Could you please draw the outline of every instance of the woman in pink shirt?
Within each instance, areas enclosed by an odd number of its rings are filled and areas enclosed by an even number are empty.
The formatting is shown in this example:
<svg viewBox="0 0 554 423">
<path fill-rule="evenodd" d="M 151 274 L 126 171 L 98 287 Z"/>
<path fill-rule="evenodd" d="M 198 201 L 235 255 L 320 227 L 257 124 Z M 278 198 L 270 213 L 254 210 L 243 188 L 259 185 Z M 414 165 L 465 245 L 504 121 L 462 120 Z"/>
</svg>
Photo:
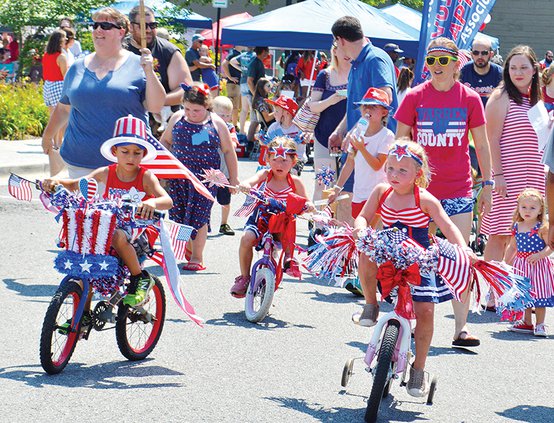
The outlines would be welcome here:
<svg viewBox="0 0 554 423">
<path fill-rule="evenodd" d="M 442 206 L 468 242 L 471 230 L 473 206 L 471 169 L 469 151 L 469 132 L 472 136 L 484 182 L 483 191 L 479 200 L 479 212 L 486 213 L 491 209 L 491 193 L 492 189 L 490 152 L 485 127 L 485 114 L 479 95 L 459 82 L 456 76 L 460 66 L 458 59 L 458 49 L 454 42 L 444 37 L 440 37 L 431 41 L 427 50 L 426 64 L 430 74 L 430 79 L 416 87 L 407 94 L 394 116 L 398 123 L 396 137 L 409 137 L 423 146 L 429 158 L 433 174 L 428 190 L 441 201 Z M 455 320 L 454 346 L 478 346 L 480 341 L 468 333 L 467 318 L 469 306 L 469 294 L 463 303 L 453 301 Z"/>
</svg>

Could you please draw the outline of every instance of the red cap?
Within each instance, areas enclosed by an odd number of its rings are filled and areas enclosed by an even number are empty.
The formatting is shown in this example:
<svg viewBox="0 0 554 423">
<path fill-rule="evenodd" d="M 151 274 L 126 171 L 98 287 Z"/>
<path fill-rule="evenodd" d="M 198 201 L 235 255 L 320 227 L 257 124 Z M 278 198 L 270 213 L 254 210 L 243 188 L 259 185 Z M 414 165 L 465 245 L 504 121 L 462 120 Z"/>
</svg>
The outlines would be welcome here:
<svg viewBox="0 0 554 423">
<path fill-rule="evenodd" d="M 293 116 L 295 116 L 298 110 L 298 104 L 291 98 L 284 95 L 281 95 L 275 100 L 266 99 L 265 101 L 271 104 L 278 106 L 282 108 Z"/>
<path fill-rule="evenodd" d="M 380 89 L 371 87 L 367 91 L 364 96 L 362 100 L 353 104 L 360 105 L 381 105 L 389 110 L 393 109 L 391 108 L 389 98 L 386 92 Z"/>
</svg>

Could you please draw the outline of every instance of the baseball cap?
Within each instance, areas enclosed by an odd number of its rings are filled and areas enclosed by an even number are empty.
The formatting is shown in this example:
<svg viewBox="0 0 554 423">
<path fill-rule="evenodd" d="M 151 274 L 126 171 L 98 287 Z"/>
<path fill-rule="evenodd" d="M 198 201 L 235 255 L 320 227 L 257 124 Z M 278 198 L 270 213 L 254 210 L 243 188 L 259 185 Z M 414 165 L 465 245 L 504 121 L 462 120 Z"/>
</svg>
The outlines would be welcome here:
<svg viewBox="0 0 554 423">
<path fill-rule="evenodd" d="M 389 43 L 384 46 L 384 50 L 387 52 L 390 52 L 403 53 L 404 51 L 400 49 L 398 45 L 393 43 Z"/>
<path fill-rule="evenodd" d="M 353 103 L 356 105 L 378 105 L 384 107 L 389 111 L 393 109 L 390 105 L 390 101 L 388 96 L 386 92 L 378 88 L 370 87 L 365 94 L 361 101 Z"/>
<path fill-rule="evenodd" d="M 205 39 L 204 37 L 199 34 L 194 34 L 192 38 L 192 42 L 200 41 L 204 41 Z"/>
<path fill-rule="evenodd" d="M 265 100 L 266 102 L 271 104 L 282 108 L 293 116 L 295 116 L 298 109 L 298 104 L 291 98 L 284 95 L 280 95 L 276 100 L 267 99 Z"/>
</svg>

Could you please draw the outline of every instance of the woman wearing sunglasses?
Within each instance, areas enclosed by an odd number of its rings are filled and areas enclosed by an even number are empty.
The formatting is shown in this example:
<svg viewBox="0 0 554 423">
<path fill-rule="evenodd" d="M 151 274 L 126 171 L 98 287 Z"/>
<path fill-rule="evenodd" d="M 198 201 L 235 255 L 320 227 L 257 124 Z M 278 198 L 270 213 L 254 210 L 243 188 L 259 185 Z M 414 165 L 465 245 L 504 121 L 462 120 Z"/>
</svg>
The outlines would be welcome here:
<svg viewBox="0 0 554 423">
<path fill-rule="evenodd" d="M 469 133 L 472 136 L 484 182 L 482 193 L 479 200 L 479 211 L 486 214 L 491 208 L 492 185 L 491 174 L 491 160 L 485 125 L 485 117 L 483 105 L 478 94 L 458 81 L 457 76 L 459 70 L 458 49 L 454 42 L 442 36 L 431 41 L 427 50 L 426 65 L 431 78 L 408 92 L 394 116 L 398 123 L 396 138 L 407 136 L 423 146 L 428 156 L 433 174 L 428 190 L 439 199 L 446 212 L 468 242 L 471 230 L 473 206 L 471 166 L 469 152 Z M 473 347 L 480 345 L 480 340 L 469 334 L 467 327 L 467 317 L 469 306 L 469 292 L 466 292 L 466 300 L 462 303 L 453 300 L 455 319 L 454 346 Z M 434 302 L 440 302 L 452 298 L 445 285 Z"/>
<path fill-rule="evenodd" d="M 52 140 L 55 134 L 64 124 L 68 125 L 60 152 L 62 157 L 67 164 L 70 178 L 78 178 L 87 174 L 92 170 L 109 164 L 100 153 L 100 146 L 107 139 L 111 138 L 116 119 L 130 114 L 142 120 L 148 125 L 147 112 L 158 113 L 165 102 L 165 92 L 153 69 L 153 59 L 149 50 L 143 48 L 141 57 L 131 53 L 123 48 L 122 41 L 128 31 L 129 23 L 126 16 L 112 8 L 104 8 L 93 15 L 92 35 L 95 52 L 75 61 L 66 74 L 61 98 L 43 134 L 43 150 L 47 155 L 51 148 L 59 147 Z"/>
</svg>

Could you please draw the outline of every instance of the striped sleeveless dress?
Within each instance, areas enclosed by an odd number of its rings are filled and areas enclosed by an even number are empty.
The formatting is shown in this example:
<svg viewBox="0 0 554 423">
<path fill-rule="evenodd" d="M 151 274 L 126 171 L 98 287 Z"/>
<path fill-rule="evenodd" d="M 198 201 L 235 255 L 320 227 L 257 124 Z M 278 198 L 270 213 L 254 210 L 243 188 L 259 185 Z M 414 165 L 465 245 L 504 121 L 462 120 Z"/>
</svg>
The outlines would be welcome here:
<svg viewBox="0 0 554 423">
<path fill-rule="evenodd" d="M 392 191 L 392 187 L 388 188 L 382 196 L 379 202 L 377 213 L 380 215 L 384 228 L 396 227 L 407 231 L 407 235 L 425 248 L 429 248 L 429 236 L 428 232 L 430 216 L 423 211 L 420 206 L 420 190 L 416 185 L 414 188 L 414 195 L 416 206 L 399 210 L 393 209 L 385 204 L 386 199 Z M 448 288 L 442 281 L 439 275 L 421 273 L 421 286 L 410 286 L 413 301 L 418 302 L 429 302 L 438 303 L 450 300 L 453 298 Z"/>
<path fill-rule="evenodd" d="M 527 277 L 531 280 L 531 287 L 533 292 L 534 304 L 535 307 L 554 307 L 554 265 L 552 259 L 548 257 L 543 258 L 534 264 L 530 264 L 527 259 L 530 255 L 542 251 L 546 246 L 544 240 L 539 236 L 539 230 L 541 225 L 539 221 L 529 232 L 519 232 L 517 223 L 514 225 L 513 232 L 516 242 L 516 246 L 517 252 L 513 262 L 513 267 L 521 272 L 521 274 Z"/>
<path fill-rule="evenodd" d="M 510 99 L 509 107 L 500 141 L 502 171 L 507 187 L 507 198 L 502 198 L 493 191 L 493 203 L 491 212 L 482 219 L 481 233 L 488 235 L 512 235 L 512 219 L 513 213 L 517 206 L 517 196 L 526 188 L 536 188 L 544 195 L 545 189 L 545 181 L 544 166 L 541 162 L 542 155 L 539 151 L 537 136 L 527 116 L 527 112 L 531 106 L 528 97 L 524 97 L 521 106 Z"/>
</svg>

